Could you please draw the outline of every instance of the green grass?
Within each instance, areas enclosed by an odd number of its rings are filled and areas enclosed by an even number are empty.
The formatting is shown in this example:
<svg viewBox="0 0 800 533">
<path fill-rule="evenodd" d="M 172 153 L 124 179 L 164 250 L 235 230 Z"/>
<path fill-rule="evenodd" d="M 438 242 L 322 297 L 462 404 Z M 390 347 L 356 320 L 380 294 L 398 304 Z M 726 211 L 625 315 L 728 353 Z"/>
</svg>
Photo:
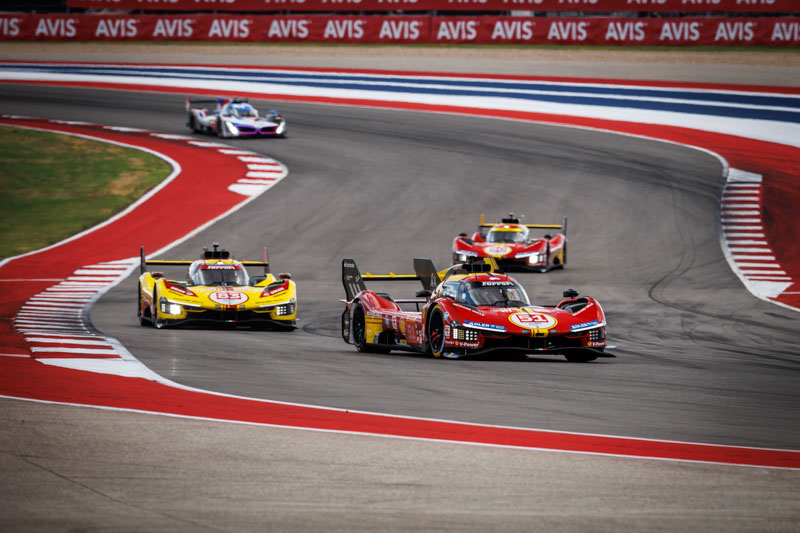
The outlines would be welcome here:
<svg viewBox="0 0 800 533">
<path fill-rule="evenodd" d="M 104 221 L 129 205 L 170 174 L 171 168 L 166 162 L 150 154 L 137 150 L 71 136 L 9 127 L 0 127 L 0 196 L 3 200 L 3 208 L 0 212 L 0 257 L 9 257 L 35 250 L 60 241 Z"/>
</svg>

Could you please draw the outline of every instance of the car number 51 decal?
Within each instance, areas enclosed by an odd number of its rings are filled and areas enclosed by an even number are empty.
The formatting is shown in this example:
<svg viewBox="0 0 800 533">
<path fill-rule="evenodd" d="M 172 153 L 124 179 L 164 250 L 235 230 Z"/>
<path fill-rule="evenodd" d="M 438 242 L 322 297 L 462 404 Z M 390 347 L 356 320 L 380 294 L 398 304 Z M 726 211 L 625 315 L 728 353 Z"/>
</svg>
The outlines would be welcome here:
<svg viewBox="0 0 800 533">
<path fill-rule="evenodd" d="M 512 323 L 523 328 L 530 329 L 550 329 L 556 326 L 557 320 L 550 315 L 542 313 L 527 313 L 519 312 L 513 314 L 508 317 Z"/>
</svg>

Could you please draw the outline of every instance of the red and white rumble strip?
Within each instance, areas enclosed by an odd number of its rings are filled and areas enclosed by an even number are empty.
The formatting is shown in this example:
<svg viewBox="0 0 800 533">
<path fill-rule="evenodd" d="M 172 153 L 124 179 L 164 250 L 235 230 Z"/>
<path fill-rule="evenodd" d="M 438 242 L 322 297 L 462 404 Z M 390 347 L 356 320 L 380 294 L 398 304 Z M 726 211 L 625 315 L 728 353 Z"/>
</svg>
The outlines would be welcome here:
<svg viewBox="0 0 800 533">
<path fill-rule="evenodd" d="M 766 239 L 764 223 L 762 215 L 762 175 L 731 168 L 723 192 L 721 207 L 721 244 L 724 254 L 732 269 L 751 293 L 767 301 L 778 296 L 794 283 L 792 279 L 777 261 L 770 244 Z"/>
</svg>

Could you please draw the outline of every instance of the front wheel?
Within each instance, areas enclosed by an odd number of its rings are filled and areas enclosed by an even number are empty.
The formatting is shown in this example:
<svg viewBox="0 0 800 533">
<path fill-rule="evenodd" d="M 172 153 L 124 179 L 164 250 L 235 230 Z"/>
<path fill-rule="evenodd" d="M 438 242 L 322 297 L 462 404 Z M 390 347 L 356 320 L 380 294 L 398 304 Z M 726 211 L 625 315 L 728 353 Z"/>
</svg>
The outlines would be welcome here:
<svg viewBox="0 0 800 533">
<path fill-rule="evenodd" d="M 143 310 L 144 306 L 144 302 L 141 285 L 139 285 L 138 290 L 138 298 L 137 317 L 139 324 L 144 327 L 148 325 L 148 321 L 145 317 L 145 314 Z"/>
<path fill-rule="evenodd" d="M 217 117 L 216 124 L 216 133 L 219 138 L 223 138 L 225 137 L 225 133 L 223 127 L 223 123 L 221 119 Z"/>
<path fill-rule="evenodd" d="M 580 363 L 584 362 L 588 362 L 596 360 L 598 356 L 594 351 L 590 350 L 572 350 L 574 351 L 569 351 L 564 354 L 567 361 L 572 362 Z"/>
<path fill-rule="evenodd" d="M 152 323 L 155 328 L 160 329 L 164 328 L 167 325 L 165 320 L 160 317 L 160 309 L 157 290 L 154 287 L 153 294 L 153 308 L 151 314 Z"/>
</svg>

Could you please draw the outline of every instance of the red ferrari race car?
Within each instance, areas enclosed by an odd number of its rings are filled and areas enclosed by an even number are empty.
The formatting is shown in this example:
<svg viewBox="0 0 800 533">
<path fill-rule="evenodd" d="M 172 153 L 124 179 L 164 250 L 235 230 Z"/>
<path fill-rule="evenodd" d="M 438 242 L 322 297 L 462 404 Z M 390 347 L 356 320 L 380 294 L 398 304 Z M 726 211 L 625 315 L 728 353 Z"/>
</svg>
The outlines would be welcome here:
<svg viewBox="0 0 800 533">
<path fill-rule="evenodd" d="M 497 271 L 495 260 L 458 264 L 438 273 L 430 259 L 414 258 L 414 275 L 381 275 L 361 274 L 352 259 L 343 259 L 342 278 L 346 294 L 346 308 L 342 316 L 342 332 L 345 342 L 354 344 L 359 351 L 387 353 L 392 350 L 416 351 L 451 358 L 485 354 L 562 354 L 571 362 L 586 362 L 601 357 L 614 357 L 603 352 L 606 346 L 606 323 L 604 313 L 599 303 L 591 297 L 579 297 L 576 290 L 564 291 L 564 300 L 553 306 L 532 305 L 523 287 L 515 279 Z M 400 280 L 420 280 L 423 286 L 414 299 L 395 299 L 388 294 L 366 289 L 365 281 L 395 281 Z M 401 304 L 417 306 L 415 311 L 401 309 Z"/>
<path fill-rule="evenodd" d="M 543 272 L 556 268 L 562 268 L 566 265 L 567 255 L 567 240 L 566 236 L 567 218 L 563 218 L 562 224 L 521 224 L 519 218 L 512 214 L 502 219 L 500 223 L 487 223 L 481 214 L 478 230 L 470 239 L 466 233 L 462 233 L 453 240 L 453 263 L 456 264 L 475 259 L 494 258 L 502 269 L 533 270 Z M 563 231 L 553 235 L 547 234 L 540 238 L 531 238 L 529 229 L 559 229 Z"/>
</svg>

